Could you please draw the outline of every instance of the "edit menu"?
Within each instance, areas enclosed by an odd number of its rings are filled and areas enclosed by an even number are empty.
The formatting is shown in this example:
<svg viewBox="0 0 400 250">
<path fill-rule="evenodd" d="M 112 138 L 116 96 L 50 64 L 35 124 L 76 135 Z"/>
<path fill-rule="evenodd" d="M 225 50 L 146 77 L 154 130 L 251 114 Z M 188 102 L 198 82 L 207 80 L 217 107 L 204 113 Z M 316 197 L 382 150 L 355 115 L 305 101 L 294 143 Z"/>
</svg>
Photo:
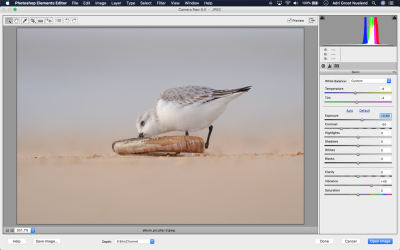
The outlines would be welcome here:
<svg viewBox="0 0 400 250">
<path fill-rule="evenodd" d="M 397 118 L 398 84 L 397 73 L 397 38 L 396 30 L 386 29 L 382 32 L 382 27 L 395 27 L 398 17 L 388 16 L 357 16 L 350 20 L 344 20 L 350 24 L 348 40 L 344 34 L 335 34 L 342 39 L 329 38 L 321 39 L 319 55 L 319 100 L 320 134 L 319 139 L 320 185 L 320 233 L 333 234 L 397 234 L 397 188 L 398 146 L 397 137 L 398 129 Z M 324 17 L 328 22 L 344 21 L 338 17 Z M 321 25 L 321 30 L 330 26 L 328 25 Z"/>
</svg>

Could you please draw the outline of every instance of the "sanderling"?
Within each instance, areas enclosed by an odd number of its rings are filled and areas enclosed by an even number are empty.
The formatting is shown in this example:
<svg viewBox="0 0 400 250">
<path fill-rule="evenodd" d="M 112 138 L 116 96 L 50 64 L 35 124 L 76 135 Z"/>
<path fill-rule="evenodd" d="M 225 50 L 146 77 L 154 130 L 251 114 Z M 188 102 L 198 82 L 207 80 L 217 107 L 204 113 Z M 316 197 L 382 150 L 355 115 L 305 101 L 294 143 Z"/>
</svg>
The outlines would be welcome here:
<svg viewBox="0 0 400 250">
<path fill-rule="evenodd" d="M 244 93 L 250 90 L 251 86 L 236 89 L 224 90 L 218 90 L 206 87 L 198 86 L 183 86 L 181 87 L 169 88 L 160 93 L 153 108 L 141 114 L 137 120 L 137 128 L 139 132 L 139 137 L 151 136 L 173 131 L 184 131 L 186 136 L 191 132 L 195 132 L 208 127 L 209 131 L 205 148 L 208 148 L 210 136 L 213 128 L 212 124 L 225 110 L 229 102 Z"/>
</svg>

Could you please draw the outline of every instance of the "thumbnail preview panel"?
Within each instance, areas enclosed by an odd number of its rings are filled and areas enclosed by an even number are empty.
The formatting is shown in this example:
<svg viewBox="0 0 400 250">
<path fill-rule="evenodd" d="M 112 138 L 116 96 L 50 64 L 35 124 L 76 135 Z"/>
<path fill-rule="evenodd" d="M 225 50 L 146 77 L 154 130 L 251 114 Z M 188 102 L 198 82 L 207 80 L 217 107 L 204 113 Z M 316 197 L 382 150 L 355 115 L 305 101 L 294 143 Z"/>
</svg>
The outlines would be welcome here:
<svg viewBox="0 0 400 250">
<path fill-rule="evenodd" d="M 304 118 L 304 66 L 304 29 L 275 28 L 57 28 L 20 28 L 18 32 L 17 99 L 18 111 L 17 224 L 304 224 Z M 137 119 L 142 112 L 152 108 L 158 95 L 165 89 L 188 85 L 209 87 L 217 90 L 234 89 L 252 85 L 251 89 L 230 102 L 221 116 L 215 121 L 209 147 L 204 154 L 183 154 L 173 157 L 132 155 L 120 156 L 113 152 L 112 144 L 115 140 L 138 137 Z M 206 139 L 208 128 L 189 134 Z M 182 130 L 161 135 L 183 135 Z M 194 113 L 190 119 L 195 119 L 200 113 Z"/>
</svg>

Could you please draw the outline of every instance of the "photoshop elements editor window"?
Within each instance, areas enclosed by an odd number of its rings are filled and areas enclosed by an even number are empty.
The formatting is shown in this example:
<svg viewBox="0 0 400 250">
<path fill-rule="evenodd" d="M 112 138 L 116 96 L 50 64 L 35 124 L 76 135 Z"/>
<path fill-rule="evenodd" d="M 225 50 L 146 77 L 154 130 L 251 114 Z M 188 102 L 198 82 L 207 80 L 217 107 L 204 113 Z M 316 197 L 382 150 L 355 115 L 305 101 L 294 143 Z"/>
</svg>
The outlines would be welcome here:
<svg viewBox="0 0 400 250">
<path fill-rule="evenodd" d="M 346 0 L 342 1 L 228 0 L 181 1 L 147 0 L 112 1 L 90 0 L 0 0 L 1 27 L 2 133 L 1 235 L 0 249 L 96 249 L 339 249 L 400 249 L 399 225 L 398 116 L 399 1 Z"/>
</svg>

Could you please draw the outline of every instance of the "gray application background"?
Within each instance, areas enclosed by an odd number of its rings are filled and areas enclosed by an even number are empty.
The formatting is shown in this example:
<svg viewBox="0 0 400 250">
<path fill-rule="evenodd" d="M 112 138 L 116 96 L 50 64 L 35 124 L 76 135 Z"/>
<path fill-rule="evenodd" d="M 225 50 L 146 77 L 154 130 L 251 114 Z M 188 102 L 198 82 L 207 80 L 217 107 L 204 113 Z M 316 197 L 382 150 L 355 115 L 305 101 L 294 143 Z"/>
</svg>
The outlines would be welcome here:
<svg viewBox="0 0 400 250">
<path fill-rule="evenodd" d="M 324 20 L 320 20 L 319 24 L 320 26 L 320 45 L 347 44 L 360 44 L 363 42 L 364 26 L 364 17 L 377 17 L 378 24 L 379 30 L 379 40 L 381 44 L 385 44 L 397 46 L 397 17 L 394 21 L 392 15 L 387 15 L 367 16 L 363 15 L 357 16 L 340 16 L 326 15 Z"/>
</svg>

